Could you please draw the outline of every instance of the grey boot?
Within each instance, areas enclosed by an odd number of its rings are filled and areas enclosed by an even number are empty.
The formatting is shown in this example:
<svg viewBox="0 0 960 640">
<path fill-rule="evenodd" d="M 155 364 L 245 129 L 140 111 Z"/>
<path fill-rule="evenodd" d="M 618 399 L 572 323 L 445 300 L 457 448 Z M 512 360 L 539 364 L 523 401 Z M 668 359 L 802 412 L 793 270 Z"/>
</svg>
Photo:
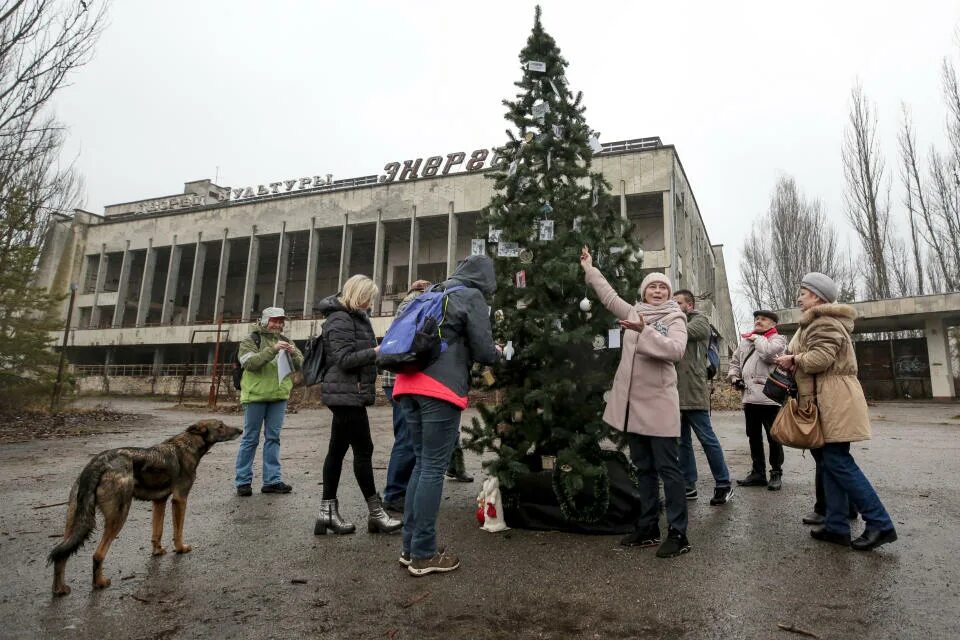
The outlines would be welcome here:
<svg viewBox="0 0 960 640">
<path fill-rule="evenodd" d="M 380 496 L 375 494 L 366 499 L 369 511 L 368 524 L 368 532 L 373 533 L 390 533 L 399 530 L 402 526 L 402 521 L 390 517 L 384 509 L 382 503 Z"/>
<path fill-rule="evenodd" d="M 315 524 L 314 535 L 325 535 L 328 529 L 335 534 L 347 534 L 354 533 L 356 528 L 354 524 L 346 522 L 342 519 L 338 511 L 338 499 L 322 500 L 319 513 Z"/>
</svg>

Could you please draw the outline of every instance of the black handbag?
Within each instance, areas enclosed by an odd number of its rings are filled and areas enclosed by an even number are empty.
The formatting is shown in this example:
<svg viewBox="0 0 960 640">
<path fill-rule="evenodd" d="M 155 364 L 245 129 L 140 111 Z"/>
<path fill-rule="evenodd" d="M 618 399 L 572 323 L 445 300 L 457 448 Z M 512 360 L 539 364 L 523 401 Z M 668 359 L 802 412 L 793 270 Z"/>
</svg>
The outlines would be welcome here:
<svg viewBox="0 0 960 640">
<path fill-rule="evenodd" d="M 797 396 L 797 386 L 793 374 L 779 367 L 777 367 L 769 374 L 762 391 L 765 396 L 782 406 L 786 402 L 788 398 Z"/>
</svg>

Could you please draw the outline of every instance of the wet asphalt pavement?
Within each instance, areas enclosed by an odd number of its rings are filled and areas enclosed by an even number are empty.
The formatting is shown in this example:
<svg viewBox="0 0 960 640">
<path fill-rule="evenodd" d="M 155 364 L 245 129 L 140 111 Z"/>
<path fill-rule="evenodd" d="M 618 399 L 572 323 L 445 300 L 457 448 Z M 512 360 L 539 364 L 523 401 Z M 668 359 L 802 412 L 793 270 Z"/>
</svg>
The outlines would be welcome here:
<svg viewBox="0 0 960 640">
<path fill-rule="evenodd" d="M 150 504 L 135 503 L 122 533 L 110 550 L 103 569 L 114 585 L 99 592 L 90 588 L 93 539 L 67 564 L 67 581 L 74 593 L 64 598 L 50 597 L 52 573 L 44 558 L 64 528 L 65 506 L 35 508 L 65 501 L 72 483 L 91 455 L 114 446 L 148 446 L 176 433 L 206 412 L 171 410 L 168 401 L 114 399 L 110 407 L 147 416 L 121 424 L 125 432 L 0 446 L 0 567 L 5 578 L 0 589 L 0 638 L 299 638 L 804 638 L 777 625 L 792 626 L 822 638 L 960 638 L 960 405 L 886 404 L 871 408 L 875 440 L 854 446 L 854 454 L 896 521 L 900 540 L 875 552 L 860 553 L 812 540 L 800 520 L 813 504 L 813 460 L 788 449 L 782 492 L 738 488 L 731 503 L 719 508 L 707 505 L 713 482 L 699 446 L 700 500 L 690 503 L 691 553 L 673 560 L 655 559 L 653 549 L 623 549 L 614 538 L 514 530 L 492 535 L 479 530 L 473 515 L 478 484 L 447 483 L 439 521 L 440 542 L 462 557 L 461 569 L 450 574 L 413 578 L 398 564 L 399 536 L 366 534 L 365 507 L 347 461 L 339 491 L 343 515 L 361 524 L 356 535 L 313 537 L 313 523 L 320 497 L 320 471 L 331 419 L 327 410 L 306 410 L 288 416 L 281 441 L 284 479 L 295 486 L 290 496 L 260 495 L 237 498 L 232 481 L 237 441 L 218 445 L 202 460 L 188 507 L 184 540 L 194 546 L 191 554 L 150 557 Z M 739 412 L 713 416 L 733 475 L 741 478 L 749 469 L 749 453 Z M 382 488 L 392 435 L 388 407 L 372 409 L 377 487 Z M 480 474 L 480 459 L 468 453 L 468 470 Z M 240 427 L 240 416 L 217 416 Z M 164 542 L 170 546 L 169 508 Z"/>
</svg>

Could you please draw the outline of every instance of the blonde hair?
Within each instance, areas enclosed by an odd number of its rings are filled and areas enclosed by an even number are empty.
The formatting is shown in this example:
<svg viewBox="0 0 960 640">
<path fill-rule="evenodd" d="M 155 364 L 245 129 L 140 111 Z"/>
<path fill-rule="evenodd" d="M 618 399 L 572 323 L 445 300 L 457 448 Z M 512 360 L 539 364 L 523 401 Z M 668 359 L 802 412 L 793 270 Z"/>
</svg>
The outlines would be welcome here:
<svg viewBox="0 0 960 640">
<path fill-rule="evenodd" d="M 367 276 L 358 274 L 350 277 L 345 283 L 341 293 L 338 298 L 342 304 L 350 310 L 359 310 L 370 305 L 379 292 L 379 290 L 374 281 Z"/>
</svg>

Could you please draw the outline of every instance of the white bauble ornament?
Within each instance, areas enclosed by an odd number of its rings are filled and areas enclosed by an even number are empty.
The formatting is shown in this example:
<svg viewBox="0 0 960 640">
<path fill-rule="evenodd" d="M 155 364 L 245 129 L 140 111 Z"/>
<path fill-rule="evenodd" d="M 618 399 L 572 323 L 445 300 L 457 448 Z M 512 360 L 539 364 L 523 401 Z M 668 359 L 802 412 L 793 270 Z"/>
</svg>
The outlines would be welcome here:
<svg viewBox="0 0 960 640">
<path fill-rule="evenodd" d="M 592 304 L 590 300 L 585 296 L 579 303 L 579 307 L 581 311 L 585 312 L 589 312 L 592 308 Z"/>
</svg>

